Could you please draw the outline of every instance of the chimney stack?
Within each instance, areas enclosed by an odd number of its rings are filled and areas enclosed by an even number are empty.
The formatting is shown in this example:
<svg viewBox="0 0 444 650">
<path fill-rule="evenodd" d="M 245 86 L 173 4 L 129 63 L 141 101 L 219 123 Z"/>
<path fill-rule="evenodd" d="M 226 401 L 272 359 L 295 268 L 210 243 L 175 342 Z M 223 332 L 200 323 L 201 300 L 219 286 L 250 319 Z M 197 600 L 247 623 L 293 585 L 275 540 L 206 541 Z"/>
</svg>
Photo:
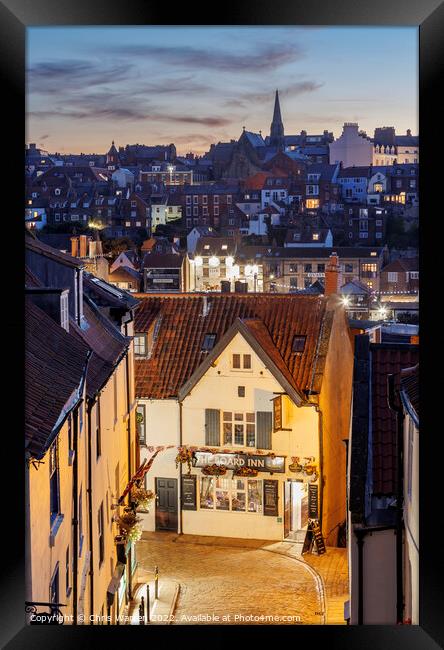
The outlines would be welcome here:
<svg viewBox="0 0 444 650">
<path fill-rule="evenodd" d="M 339 292 L 341 281 L 341 274 L 339 264 L 339 260 L 338 256 L 336 252 L 332 252 L 329 259 L 329 262 L 326 268 L 325 277 L 325 296 L 329 296 L 333 294 L 338 294 Z"/>
<path fill-rule="evenodd" d="M 77 257 L 78 255 L 79 250 L 78 245 L 78 237 L 71 237 L 71 254 L 73 257 Z"/>
<path fill-rule="evenodd" d="M 79 257 L 82 258 L 87 257 L 87 243 L 88 237 L 85 235 L 80 235 L 79 240 L 80 240 L 79 247 Z"/>
</svg>

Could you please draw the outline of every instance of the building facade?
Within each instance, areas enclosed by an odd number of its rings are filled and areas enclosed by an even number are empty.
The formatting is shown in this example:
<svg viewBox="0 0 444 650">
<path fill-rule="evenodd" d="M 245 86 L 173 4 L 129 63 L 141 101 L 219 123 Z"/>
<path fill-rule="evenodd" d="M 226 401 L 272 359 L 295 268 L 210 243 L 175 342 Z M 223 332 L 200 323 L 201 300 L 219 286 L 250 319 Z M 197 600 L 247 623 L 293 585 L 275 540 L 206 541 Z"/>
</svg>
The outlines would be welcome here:
<svg viewBox="0 0 444 650">
<path fill-rule="evenodd" d="M 345 449 L 342 441 L 348 426 L 351 380 L 351 344 L 342 307 L 323 298 L 300 296 L 180 296 L 170 299 L 144 299 L 136 327 L 136 369 L 142 457 L 150 458 L 159 445 L 165 448 L 155 459 L 147 479 L 147 487 L 156 491 L 158 498 L 156 509 L 144 518 L 145 530 L 172 530 L 183 533 L 303 541 L 309 519 L 321 521 L 323 536 L 333 545 L 337 544 L 338 528 L 345 518 Z M 178 372 L 170 373 L 168 359 L 175 357 Z M 313 355 L 321 338 L 322 352 L 318 349 L 315 372 Z M 278 330 L 286 328 L 288 336 L 277 338 Z M 289 342 L 282 348 L 282 338 Z"/>
</svg>

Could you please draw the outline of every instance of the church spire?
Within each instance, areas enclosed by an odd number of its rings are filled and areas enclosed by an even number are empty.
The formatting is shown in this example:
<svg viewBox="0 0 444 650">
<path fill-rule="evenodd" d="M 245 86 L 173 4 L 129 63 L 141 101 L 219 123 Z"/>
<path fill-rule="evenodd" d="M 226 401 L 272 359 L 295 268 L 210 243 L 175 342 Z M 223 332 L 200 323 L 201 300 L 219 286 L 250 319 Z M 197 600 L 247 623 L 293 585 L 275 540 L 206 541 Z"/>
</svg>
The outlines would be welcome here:
<svg viewBox="0 0 444 650">
<path fill-rule="evenodd" d="M 275 146 L 279 148 L 283 148 L 284 144 L 284 128 L 281 115 L 279 99 L 278 90 L 276 90 L 274 107 L 273 118 L 270 129 L 270 145 Z"/>
</svg>

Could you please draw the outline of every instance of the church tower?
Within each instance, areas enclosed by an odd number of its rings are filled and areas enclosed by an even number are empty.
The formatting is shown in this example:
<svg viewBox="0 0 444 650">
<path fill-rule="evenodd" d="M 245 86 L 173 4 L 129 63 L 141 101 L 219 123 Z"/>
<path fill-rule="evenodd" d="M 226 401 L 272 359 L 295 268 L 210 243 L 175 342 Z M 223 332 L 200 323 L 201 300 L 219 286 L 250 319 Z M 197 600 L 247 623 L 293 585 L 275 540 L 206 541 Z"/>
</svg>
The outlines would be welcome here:
<svg viewBox="0 0 444 650">
<path fill-rule="evenodd" d="M 106 163 L 108 170 L 112 171 L 116 170 L 119 162 L 119 156 L 113 139 L 111 147 L 108 152 L 106 158 Z"/>
<path fill-rule="evenodd" d="M 278 90 L 276 90 L 274 109 L 273 118 L 271 125 L 270 132 L 270 145 L 278 148 L 282 150 L 284 149 L 284 128 L 281 115 L 279 100 Z"/>
</svg>

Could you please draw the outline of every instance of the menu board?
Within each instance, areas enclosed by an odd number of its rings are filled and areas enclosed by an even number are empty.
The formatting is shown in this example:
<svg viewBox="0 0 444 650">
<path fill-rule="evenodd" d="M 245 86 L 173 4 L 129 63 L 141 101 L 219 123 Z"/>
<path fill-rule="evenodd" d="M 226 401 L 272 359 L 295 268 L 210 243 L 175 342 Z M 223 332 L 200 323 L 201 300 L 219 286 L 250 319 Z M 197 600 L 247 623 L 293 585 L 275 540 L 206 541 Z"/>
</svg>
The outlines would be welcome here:
<svg viewBox="0 0 444 650">
<path fill-rule="evenodd" d="M 309 492 L 308 497 L 309 505 L 308 503 L 309 511 L 308 515 L 310 519 L 318 519 L 318 485 L 310 484 L 308 486 Z"/>
<path fill-rule="evenodd" d="M 279 481 L 275 480 L 264 480 L 264 515 L 269 516 L 278 516 L 278 491 Z"/>
<path fill-rule="evenodd" d="M 187 475 L 182 477 L 182 510 L 197 510 L 196 497 L 196 475 Z"/>
</svg>

